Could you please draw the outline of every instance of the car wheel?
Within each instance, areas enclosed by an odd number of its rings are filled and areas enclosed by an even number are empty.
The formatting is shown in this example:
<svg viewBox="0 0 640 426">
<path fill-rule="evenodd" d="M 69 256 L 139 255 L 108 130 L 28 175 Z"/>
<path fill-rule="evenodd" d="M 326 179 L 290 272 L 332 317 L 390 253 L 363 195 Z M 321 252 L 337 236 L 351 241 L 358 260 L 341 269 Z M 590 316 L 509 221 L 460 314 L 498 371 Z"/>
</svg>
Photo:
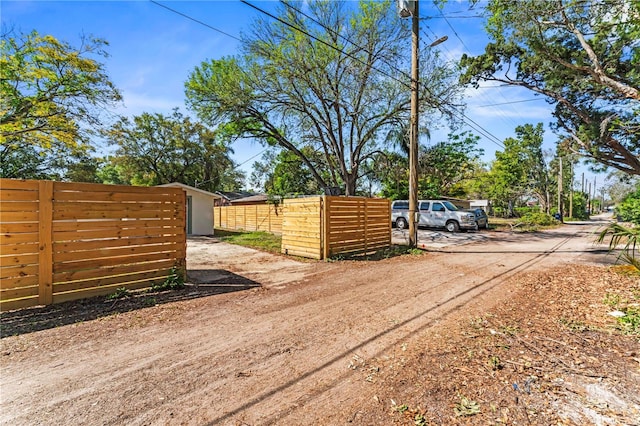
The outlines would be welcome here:
<svg viewBox="0 0 640 426">
<path fill-rule="evenodd" d="M 396 221 L 396 228 L 400 230 L 403 230 L 407 228 L 408 227 L 408 223 L 406 219 L 402 218 L 398 218 Z"/>
<path fill-rule="evenodd" d="M 459 226 L 457 222 L 455 221 L 448 221 L 446 224 L 446 230 L 453 233 L 454 232 L 458 232 L 459 228 Z"/>
<path fill-rule="evenodd" d="M 486 221 L 484 227 L 485 231 L 487 229 L 489 229 L 489 223 L 490 222 Z"/>
</svg>

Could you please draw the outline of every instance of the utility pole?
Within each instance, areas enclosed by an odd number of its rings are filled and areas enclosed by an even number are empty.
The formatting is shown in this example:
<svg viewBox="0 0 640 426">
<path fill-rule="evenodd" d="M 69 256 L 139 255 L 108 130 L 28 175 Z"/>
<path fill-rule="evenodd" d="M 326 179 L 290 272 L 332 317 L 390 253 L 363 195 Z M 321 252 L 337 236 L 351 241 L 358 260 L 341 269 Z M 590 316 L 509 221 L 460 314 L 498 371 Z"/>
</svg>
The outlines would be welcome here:
<svg viewBox="0 0 640 426">
<path fill-rule="evenodd" d="M 559 167 L 558 188 L 558 211 L 561 223 L 562 221 L 563 223 L 563 212 L 562 201 L 563 179 L 563 172 L 562 157 L 559 157 Z"/>
<path fill-rule="evenodd" d="M 574 182 L 573 169 L 573 161 L 570 161 L 569 166 L 570 164 L 570 186 L 569 191 L 570 189 L 569 209 L 569 213 L 568 217 L 573 218 L 573 186 Z"/>
<path fill-rule="evenodd" d="M 418 147 L 419 143 L 418 139 L 419 127 L 419 0 L 398 0 L 398 4 L 400 17 L 405 18 L 412 16 L 412 48 L 411 81 L 411 101 L 410 124 L 409 171 L 409 247 L 417 247 L 418 195 Z M 430 48 L 442 43 L 448 39 L 446 35 L 429 44 Z"/>
<path fill-rule="evenodd" d="M 409 247 L 417 247 L 417 241 L 418 197 L 418 141 L 419 119 L 419 13 L 419 1 L 415 0 L 412 16 L 412 58 L 411 81 L 410 145 L 409 162 L 410 169 L 409 184 Z"/>
</svg>

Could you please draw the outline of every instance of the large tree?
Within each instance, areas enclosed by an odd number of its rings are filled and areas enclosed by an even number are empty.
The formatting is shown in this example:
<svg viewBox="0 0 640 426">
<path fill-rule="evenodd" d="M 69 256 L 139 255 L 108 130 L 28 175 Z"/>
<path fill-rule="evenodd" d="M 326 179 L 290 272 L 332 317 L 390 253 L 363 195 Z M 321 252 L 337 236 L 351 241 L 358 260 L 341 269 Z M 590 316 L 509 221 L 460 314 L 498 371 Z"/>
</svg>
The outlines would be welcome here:
<svg viewBox="0 0 640 426">
<path fill-rule="evenodd" d="M 426 147 L 419 155 L 420 178 L 419 183 L 419 197 L 424 198 L 433 198 L 445 196 L 452 197 L 462 197 L 466 196 L 465 182 L 473 178 L 477 171 L 480 157 L 484 151 L 476 146 L 480 137 L 466 132 L 458 134 L 449 134 L 448 139 Z"/>
<path fill-rule="evenodd" d="M 204 62 L 192 72 L 185 86 L 188 103 L 204 122 L 211 124 L 225 124 L 239 137 L 249 137 L 287 149 L 298 156 L 324 191 L 331 192 L 337 187 L 342 187 L 347 195 L 355 194 L 362 167 L 380 149 L 389 130 L 409 121 L 410 91 L 410 77 L 400 70 L 408 69 L 410 33 L 398 16 L 392 1 L 362 1 L 356 5 L 342 1 L 313 0 L 308 2 L 282 2 L 277 21 L 271 18 L 258 19 L 254 24 L 251 33 L 244 37 L 244 53 L 236 57 Z M 435 59 L 428 62 L 431 78 L 422 80 L 423 105 L 446 105 L 457 95 L 457 85 L 451 72 Z M 323 155 L 330 174 L 324 175 L 305 153 L 305 148 Z"/>
<path fill-rule="evenodd" d="M 545 97 L 555 105 L 556 130 L 569 137 L 563 138 L 569 148 L 607 167 L 612 167 L 630 174 L 640 175 L 640 43 L 640 3 L 636 1 L 606 0 L 583 1 L 579 0 L 490 0 L 485 9 L 488 18 L 486 28 L 492 41 L 486 46 L 485 53 L 476 57 L 463 55 L 461 64 L 465 69 L 463 82 L 495 81 L 526 88 Z"/>
<path fill-rule="evenodd" d="M 516 127 L 516 137 L 508 138 L 504 141 L 504 150 L 496 152 L 496 160 L 492 163 L 490 172 L 482 177 L 483 183 L 490 198 L 495 206 L 501 209 L 509 216 L 514 215 L 514 209 L 521 200 L 528 198 L 536 198 L 543 210 L 549 212 L 551 184 L 548 167 L 541 148 L 543 140 L 543 127 L 540 122 L 536 127 L 530 124 Z"/>
<path fill-rule="evenodd" d="M 100 39 L 83 37 L 79 46 L 75 47 L 49 35 L 41 36 L 35 31 L 28 34 L 3 33 L 0 42 L 0 141 L 4 149 L 19 151 L 45 150 L 60 146 L 78 150 L 88 143 L 90 135 L 105 122 L 104 111 L 118 102 L 122 97 L 107 76 L 103 65 L 99 60 L 107 56 L 105 49 L 107 42 Z"/>
<path fill-rule="evenodd" d="M 175 109 L 171 115 L 144 113 L 132 119 L 122 117 L 108 132 L 109 139 L 118 146 L 115 156 L 110 159 L 119 177 L 131 184 L 144 185 L 154 185 L 178 182 L 198 187 L 209 191 L 238 189 L 242 184 L 243 176 L 229 156 L 231 151 L 228 145 L 215 133 L 199 123 L 195 122 Z"/>
</svg>

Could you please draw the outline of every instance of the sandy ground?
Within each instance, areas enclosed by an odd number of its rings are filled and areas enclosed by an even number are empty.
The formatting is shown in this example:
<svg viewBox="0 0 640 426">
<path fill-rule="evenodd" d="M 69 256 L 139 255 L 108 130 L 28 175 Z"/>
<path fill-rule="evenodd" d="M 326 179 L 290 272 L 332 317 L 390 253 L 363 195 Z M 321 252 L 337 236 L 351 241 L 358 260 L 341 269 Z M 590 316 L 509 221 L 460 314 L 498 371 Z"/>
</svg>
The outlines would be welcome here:
<svg viewBox="0 0 640 426">
<path fill-rule="evenodd" d="M 514 276 L 562 265 L 592 265 L 612 261 L 592 242 L 597 223 L 567 225 L 556 230 L 536 234 L 486 233 L 482 241 L 461 245 L 424 246 L 429 250 L 422 255 L 403 256 L 377 261 L 304 262 L 233 246 L 206 237 L 188 241 L 188 277 L 199 286 L 227 286 L 220 294 L 162 304 L 72 324 L 1 339 L 0 400 L 0 425 L 62 425 L 77 424 L 124 425 L 176 424 L 267 425 L 327 425 L 359 423 L 358 413 L 374 402 L 370 381 L 361 375 L 367 359 L 386 360 L 391 370 L 395 362 L 417 350 L 416 343 L 433 333 L 446 334 L 441 325 L 470 309 L 489 307 L 510 296 Z M 372 417 L 358 424 L 389 424 Z"/>
</svg>

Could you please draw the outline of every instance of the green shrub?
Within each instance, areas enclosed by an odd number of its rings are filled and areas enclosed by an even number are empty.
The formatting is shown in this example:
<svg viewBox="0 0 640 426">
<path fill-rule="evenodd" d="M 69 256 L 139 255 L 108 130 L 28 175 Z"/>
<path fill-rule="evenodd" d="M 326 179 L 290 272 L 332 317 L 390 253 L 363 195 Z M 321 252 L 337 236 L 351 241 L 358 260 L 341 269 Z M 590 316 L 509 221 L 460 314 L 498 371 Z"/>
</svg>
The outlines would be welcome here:
<svg viewBox="0 0 640 426">
<path fill-rule="evenodd" d="M 549 226 L 556 223 L 555 219 L 551 216 L 545 213 L 539 212 L 531 212 L 533 213 L 528 213 L 521 217 L 520 220 L 523 223 L 527 225 Z"/>
<path fill-rule="evenodd" d="M 627 196 L 616 208 L 616 213 L 619 220 L 626 222 L 630 222 L 640 226 L 640 188 L 637 191 Z"/>
<path fill-rule="evenodd" d="M 158 283 L 154 283 L 149 291 L 153 292 L 178 289 L 184 288 L 184 277 L 181 271 L 174 267 L 170 271 L 169 275 L 167 277 L 164 282 Z"/>
</svg>

